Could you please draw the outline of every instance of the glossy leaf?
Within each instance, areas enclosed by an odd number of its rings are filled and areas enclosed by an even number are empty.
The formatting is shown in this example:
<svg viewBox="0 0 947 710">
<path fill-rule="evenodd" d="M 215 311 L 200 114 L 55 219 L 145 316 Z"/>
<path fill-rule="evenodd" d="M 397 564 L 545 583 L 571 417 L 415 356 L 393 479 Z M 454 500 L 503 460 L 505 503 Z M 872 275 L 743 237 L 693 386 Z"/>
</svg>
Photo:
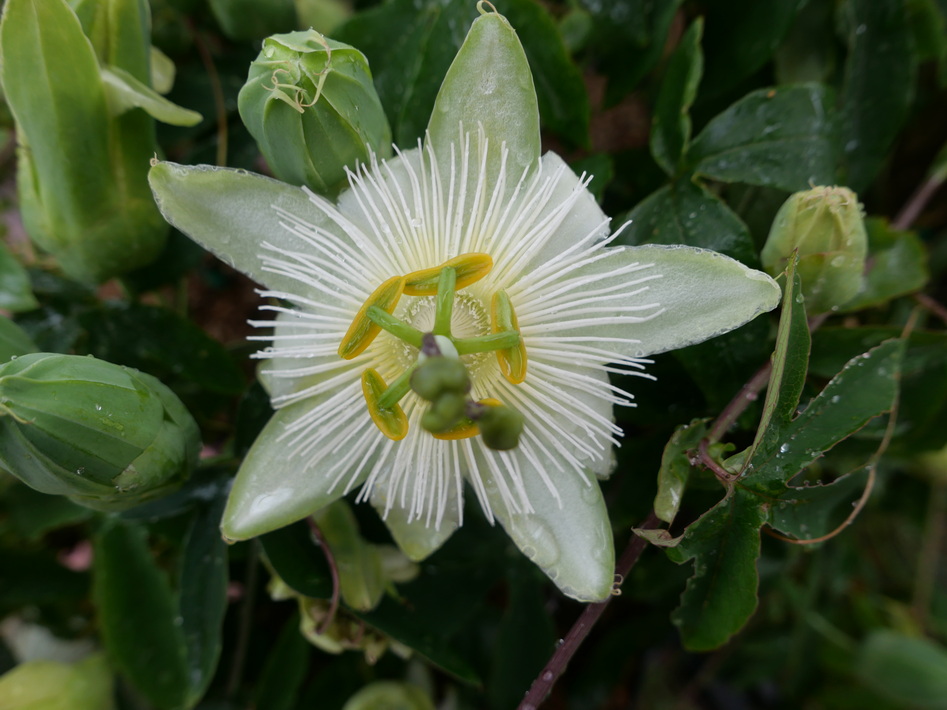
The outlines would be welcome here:
<svg viewBox="0 0 947 710">
<path fill-rule="evenodd" d="M 201 122 L 202 116 L 198 113 L 173 104 L 147 85 L 119 67 L 102 68 L 102 79 L 110 112 L 114 117 L 134 108 L 141 108 L 153 118 L 167 124 L 179 126 L 192 126 Z"/>
<path fill-rule="evenodd" d="M 889 150 L 908 115 L 915 90 L 916 63 L 905 3 L 901 0 L 847 0 L 841 7 L 840 15 L 849 50 L 845 68 L 845 79 L 840 98 L 841 110 L 841 145 L 843 149 L 845 183 L 859 194 L 869 186 L 886 159 Z"/>
<path fill-rule="evenodd" d="M 307 523 L 302 521 L 260 536 L 260 541 L 267 559 L 275 572 L 284 582 L 297 592 L 308 597 L 323 599 L 331 597 L 333 589 L 329 567 L 324 553 L 315 541 Z"/>
<path fill-rule="evenodd" d="M 194 514 L 184 543 L 181 562 L 178 601 L 180 624 L 187 656 L 188 706 L 193 706 L 204 694 L 212 679 L 222 647 L 222 625 L 227 606 L 228 569 L 227 565 L 228 555 L 227 546 L 220 535 L 219 523 L 225 497 L 220 496 L 205 505 L 199 506 Z"/>
<path fill-rule="evenodd" d="M 868 469 L 863 469 L 846 475 L 828 484 L 799 487 L 792 487 L 775 503 L 770 507 L 768 523 L 776 530 L 800 540 L 817 538 L 832 532 L 844 519 L 846 514 L 851 512 L 852 506 L 863 492 L 868 482 Z"/>
<path fill-rule="evenodd" d="M 818 83 L 753 91 L 711 120 L 694 140 L 687 154 L 687 160 L 697 174 L 727 182 L 738 182 L 775 187 L 788 191 L 804 190 L 813 184 L 832 184 L 838 162 L 836 117 L 833 106 L 835 97 L 831 91 Z"/>
<path fill-rule="evenodd" d="M 757 252 L 747 228 L 736 214 L 721 200 L 702 187 L 682 178 L 663 187 L 638 204 L 626 217 L 630 223 L 619 238 L 620 243 L 631 244 L 683 244 L 718 251 L 751 266 L 758 264 Z"/>
<path fill-rule="evenodd" d="M 38 352 L 38 348 L 26 332 L 10 319 L 0 314 L 0 364 L 18 356 L 33 352 Z"/>
<path fill-rule="evenodd" d="M 189 688 L 185 641 L 173 594 L 164 573 L 159 569 L 148 546 L 145 529 L 139 526 L 112 520 L 106 523 L 95 539 L 95 575 L 94 596 L 107 652 L 112 662 L 149 701 L 162 710 L 173 710 L 185 704 Z"/>
<path fill-rule="evenodd" d="M 679 606 L 672 616 L 673 623 L 679 628 L 685 647 L 693 651 L 709 650 L 720 646 L 743 626 L 757 606 L 758 574 L 756 564 L 760 549 L 759 529 L 767 519 L 755 495 L 736 487 L 716 506 L 687 528 L 680 543 L 667 551 L 670 558 L 680 564 L 694 557 L 694 574 L 687 583 Z"/>
<path fill-rule="evenodd" d="M 883 220 L 875 218 L 866 220 L 871 260 L 866 274 L 864 287 L 855 298 L 844 305 L 843 311 L 850 312 L 881 305 L 893 299 L 922 289 L 929 280 L 928 256 L 924 244 L 915 233 L 895 231 Z"/>
<path fill-rule="evenodd" d="M 801 0 L 772 0 L 762 3 L 752 0 L 708 0 L 704 5 L 707 26 L 705 48 L 707 55 L 706 88 L 709 95 L 717 96 L 731 90 L 762 67 L 771 57 L 791 27 L 797 8 L 804 4 Z"/>
<path fill-rule="evenodd" d="M 752 457 L 748 458 L 744 485 L 762 493 L 780 493 L 784 484 L 840 441 L 858 430 L 873 418 L 890 411 L 896 398 L 904 345 L 903 341 L 892 340 L 850 360 L 846 365 L 793 421 L 766 436 Z"/>
<path fill-rule="evenodd" d="M 699 17 L 690 26 L 669 60 L 660 88 L 655 105 L 650 144 L 651 152 L 657 163 L 670 175 L 676 175 L 678 163 L 688 146 L 691 136 L 691 122 L 689 110 L 696 97 L 703 69 L 703 56 L 700 46 L 704 23 Z"/>
<path fill-rule="evenodd" d="M 678 427 L 665 447 L 658 473 L 658 490 L 654 504 L 654 512 L 659 519 L 670 524 L 674 521 L 690 476 L 691 468 L 689 452 L 697 448 L 700 441 L 707 433 L 707 420 L 695 420 L 688 424 Z"/>
</svg>

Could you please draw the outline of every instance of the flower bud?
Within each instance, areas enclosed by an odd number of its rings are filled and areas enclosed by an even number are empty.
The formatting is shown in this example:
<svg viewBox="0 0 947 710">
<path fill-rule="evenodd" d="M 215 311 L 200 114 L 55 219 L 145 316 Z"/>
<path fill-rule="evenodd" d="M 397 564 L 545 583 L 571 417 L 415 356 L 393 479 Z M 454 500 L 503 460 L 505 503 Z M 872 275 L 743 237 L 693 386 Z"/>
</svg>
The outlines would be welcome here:
<svg viewBox="0 0 947 710">
<path fill-rule="evenodd" d="M 86 506 L 104 510 L 121 510 L 164 495 L 183 482 L 196 464 L 200 448 L 199 428 L 176 396 L 153 376 L 90 357 L 41 353 L 27 354 L 0 366 L 0 465 L 32 488 L 45 493 L 66 495 Z"/>
<path fill-rule="evenodd" d="M 358 162 L 367 162 L 372 152 L 386 158 L 390 150 L 391 134 L 364 55 L 352 47 L 326 38 L 314 30 L 272 35 L 264 41 L 261 53 L 251 66 L 247 81 L 237 98 L 240 115 L 278 179 L 297 185 L 305 185 L 322 194 L 333 196 L 346 184 L 346 168 L 354 168 Z"/>
<path fill-rule="evenodd" d="M 765 268 L 772 276 L 782 272 L 794 250 L 798 250 L 799 260 L 796 271 L 800 275 L 807 312 L 811 315 L 836 309 L 854 298 L 862 288 L 867 250 L 867 239 L 861 207 L 855 194 L 845 187 L 817 187 L 810 190 L 793 194 L 781 207 L 775 218 L 761 256 Z"/>
<path fill-rule="evenodd" d="M 150 42 L 147 4 L 134 0 L 79 1 L 72 7 L 64 0 L 7 0 L 0 25 L 0 66 L 7 101 L 15 120 L 18 146 L 17 181 L 23 223 L 32 241 L 55 257 L 67 276 L 94 284 L 150 263 L 162 251 L 168 229 L 153 200 L 147 180 L 149 162 L 156 150 L 154 118 L 178 125 L 193 125 L 201 116 L 173 105 L 150 88 Z"/>
</svg>

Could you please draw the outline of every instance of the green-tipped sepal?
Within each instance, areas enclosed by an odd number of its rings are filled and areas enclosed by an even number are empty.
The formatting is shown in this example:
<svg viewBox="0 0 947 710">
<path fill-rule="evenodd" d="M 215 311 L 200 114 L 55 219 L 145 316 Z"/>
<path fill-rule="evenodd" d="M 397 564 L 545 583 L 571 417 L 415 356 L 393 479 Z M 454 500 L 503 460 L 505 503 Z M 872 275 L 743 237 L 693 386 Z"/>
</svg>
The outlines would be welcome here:
<svg viewBox="0 0 947 710">
<path fill-rule="evenodd" d="M 247 81 L 239 93 L 238 106 L 241 117 L 277 178 L 296 185 L 305 185 L 322 194 L 334 196 L 346 183 L 346 168 L 354 169 L 359 162 L 367 162 L 372 153 L 386 158 L 390 153 L 391 134 L 364 55 L 352 47 L 329 39 L 314 30 L 272 35 L 264 41 L 262 51 L 251 66 Z"/>
<path fill-rule="evenodd" d="M 793 195 L 780 207 L 761 255 L 764 266 L 771 275 L 782 273 L 791 254 L 798 249 L 799 261 L 796 269 L 801 278 L 807 312 L 811 315 L 835 310 L 854 298 L 862 288 L 867 251 L 867 240 L 862 211 L 856 194 L 844 187 L 817 187 Z"/>
<path fill-rule="evenodd" d="M 201 445 L 198 427 L 179 399 L 155 377 L 90 357 L 43 353 L 26 354 L 0 366 L 0 465 L 32 488 L 45 493 L 67 495 L 77 502 L 101 510 L 121 510 L 164 495 L 181 484 L 196 465 Z"/>
</svg>

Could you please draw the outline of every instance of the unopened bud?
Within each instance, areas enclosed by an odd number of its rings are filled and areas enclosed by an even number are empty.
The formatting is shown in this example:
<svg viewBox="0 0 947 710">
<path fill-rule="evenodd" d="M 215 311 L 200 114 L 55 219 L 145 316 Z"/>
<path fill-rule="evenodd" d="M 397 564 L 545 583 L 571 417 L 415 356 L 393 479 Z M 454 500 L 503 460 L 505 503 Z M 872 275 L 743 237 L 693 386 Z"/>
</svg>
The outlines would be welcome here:
<svg viewBox="0 0 947 710">
<path fill-rule="evenodd" d="M 67 495 L 77 502 L 101 510 L 121 510 L 164 495 L 182 483 L 196 464 L 200 448 L 199 429 L 191 416 L 175 395 L 153 376 L 89 357 L 43 353 L 26 354 L 0 366 L 0 465 L 25 483 L 43 493 Z"/>
<path fill-rule="evenodd" d="M 352 47 L 326 38 L 314 30 L 274 35 L 264 40 L 262 52 L 251 65 L 247 81 L 237 99 L 241 117 L 276 176 L 287 183 L 307 186 L 320 193 L 333 196 L 346 184 L 346 167 L 353 170 L 358 162 L 367 162 L 372 153 L 385 157 L 389 155 L 391 139 L 390 129 L 372 80 L 367 60 L 362 53 Z"/>
<path fill-rule="evenodd" d="M 844 187 L 817 187 L 810 190 L 793 194 L 781 207 L 775 218 L 761 256 L 765 268 L 772 276 L 782 272 L 793 252 L 798 250 L 799 260 L 796 271 L 800 275 L 807 312 L 811 315 L 836 309 L 854 298 L 862 290 L 867 249 L 867 239 L 861 207 L 856 194 Z"/>
</svg>

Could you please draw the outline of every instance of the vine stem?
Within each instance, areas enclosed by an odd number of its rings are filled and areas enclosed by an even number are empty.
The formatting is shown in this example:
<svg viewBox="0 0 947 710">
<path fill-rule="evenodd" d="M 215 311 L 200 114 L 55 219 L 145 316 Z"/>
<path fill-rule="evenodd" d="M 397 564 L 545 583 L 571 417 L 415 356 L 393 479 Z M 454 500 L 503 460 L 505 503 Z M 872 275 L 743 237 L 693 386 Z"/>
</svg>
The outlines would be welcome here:
<svg viewBox="0 0 947 710">
<path fill-rule="evenodd" d="M 609 597 L 602 602 L 588 604 L 573 625 L 533 683 L 517 710 L 537 710 L 548 695 L 556 681 L 564 672 L 568 664 L 603 613 L 613 597 Z M 626 546 L 616 565 L 616 585 L 612 596 L 620 595 L 620 586 L 637 561 L 648 543 L 643 538 L 633 535 Z M 658 526 L 659 521 L 653 510 L 638 529 L 652 529 Z"/>
<path fill-rule="evenodd" d="M 332 595 L 328 612 L 320 627 L 315 631 L 320 635 L 326 632 L 334 619 L 340 605 L 340 585 L 338 569 L 334 556 L 325 538 L 314 519 L 311 515 L 307 520 L 311 533 L 322 550 L 330 570 L 330 574 L 332 582 Z"/>
</svg>

